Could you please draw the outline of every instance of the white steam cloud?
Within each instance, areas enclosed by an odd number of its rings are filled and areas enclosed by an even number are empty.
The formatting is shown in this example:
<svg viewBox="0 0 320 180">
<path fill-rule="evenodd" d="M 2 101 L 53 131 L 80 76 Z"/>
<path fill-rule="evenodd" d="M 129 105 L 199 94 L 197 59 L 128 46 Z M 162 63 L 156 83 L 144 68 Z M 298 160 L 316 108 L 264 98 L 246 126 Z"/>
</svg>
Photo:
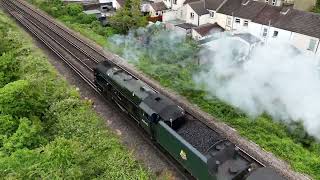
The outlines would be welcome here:
<svg viewBox="0 0 320 180">
<path fill-rule="evenodd" d="M 249 57 L 244 61 L 239 61 L 243 56 L 243 52 L 245 48 L 244 44 L 238 43 L 228 37 L 223 37 L 214 42 L 217 44 L 214 51 L 205 51 L 205 53 L 201 53 L 201 61 L 208 63 L 207 69 L 194 76 L 194 79 L 199 86 L 205 85 L 205 89 L 210 96 L 215 96 L 232 105 L 244 111 L 252 117 L 258 116 L 264 113 L 271 115 L 274 119 L 280 119 L 289 122 L 296 121 L 302 122 L 306 131 L 319 140 L 320 136 L 320 77 L 316 59 L 315 57 L 297 53 L 292 47 L 285 43 L 270 43 L 266 45 L 257 47 L 252 50 Z"/>
<path fill-rule="evenodd" d="M 270 43 L 252 48 L 241 41 L 235 39 L 226 34 L 218 34 L 210 50 L 203 48 L 199 54 L 200 62 L 205 63 L 203 70 L 194 75 L 194 79 L 197 89 L 202 88 L 207 92 L 208 96 L 216 97 L 240 109 L 253 118 L 265 113 L 269 114 L 275 119 L 287 122 L 301 122 L 308 134 L 313 136 L 320 140 L 320 78 L 319 71 L 317 67 L 318 62 L 315 57 L 298 53 L 296 49 L 285 43 Z M 134 31 L 130 31 L 128 35 L 116 35 L 108 39 L 111 47 L 114 51 L 130 61 L 137 62 L 144 58 L 152 61 L 156 64 L 158 63 L 174 64 L 195 63 L 194 59 L 197 58 L 198 52 L 192 43 L 188 43 L 184 34 L 166 30 L 162 25 L 155 25 L 147 28 L 141 28 Z M 250 56 L 246 56 L 249 52 Z"/>
</svg>

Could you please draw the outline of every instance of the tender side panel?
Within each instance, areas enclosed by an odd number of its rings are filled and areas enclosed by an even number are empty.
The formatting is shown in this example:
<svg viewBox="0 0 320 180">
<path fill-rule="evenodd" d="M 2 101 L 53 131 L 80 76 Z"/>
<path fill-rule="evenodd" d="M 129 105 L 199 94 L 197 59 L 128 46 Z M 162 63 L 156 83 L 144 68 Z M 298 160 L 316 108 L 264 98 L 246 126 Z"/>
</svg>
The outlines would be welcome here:
<svg viewBox="0 0 320 180">
<path fill-rule="evenodd" d="M 195 177 L 202 180 L 215 180 L 215 177 L 209 175 L 207 164 L 207 159 L 199 151 L 194 148 L 179 135 L 166 124 L 162 121 L 158 121 L 160 122 L 154 125 L 154 133 L 156 141 L 174 157 L 178 161 Z"/>
</svg>

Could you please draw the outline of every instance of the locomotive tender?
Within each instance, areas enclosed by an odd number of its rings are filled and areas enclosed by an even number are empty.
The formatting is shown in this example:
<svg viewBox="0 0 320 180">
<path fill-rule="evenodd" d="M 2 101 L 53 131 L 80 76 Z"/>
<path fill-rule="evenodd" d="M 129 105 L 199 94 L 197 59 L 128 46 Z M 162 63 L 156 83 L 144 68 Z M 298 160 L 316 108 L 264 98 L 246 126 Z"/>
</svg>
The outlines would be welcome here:
<svg viewBox="0 0 320 180">
<path fill-rule="evenodd" d="M 106 61 L 98 63 L 94 70 L 95 84 L 100 92 L 108 99 L 114 102 L 125 112 L 129 115 L 149 134 L 152 139 L 162 147 L 190 173 L 194 177 L 201 180 L 272 180 L 283 180 L 274 170 L 263 166 L 242 152 L 231 142 L 223 138 L 216 132 L 199 121 L 194 119 L 181 108 L 168 98 L 162 95 L 134 76 L 113 64 Z"/>
</svg>

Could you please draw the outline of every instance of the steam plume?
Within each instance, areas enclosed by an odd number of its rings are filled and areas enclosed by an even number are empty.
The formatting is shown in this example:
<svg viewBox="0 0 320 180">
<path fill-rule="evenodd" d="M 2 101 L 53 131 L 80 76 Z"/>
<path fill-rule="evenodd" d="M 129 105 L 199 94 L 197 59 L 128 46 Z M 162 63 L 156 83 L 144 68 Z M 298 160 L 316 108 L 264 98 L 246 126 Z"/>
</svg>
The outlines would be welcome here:
<svg viewBox="0 0 320 180">
<path fill-rule="evenodd" d="M 253 49 L 248 59 L 244 61 L 239 61 L 244 48 L 243 44 L 236 43 L 229 38 L 224 37 L 216 41 L 218 45 L 214 51 L 206 51 L 206 53 L 201 53 L 201 60 L 209 63 L 209 68 L 195 75 L 194 79 L 199 86 L 205 84 L 205 89 L 210 96 L 216 96 L 221 99 L 244 111 L 253 117 L 258 116 L 265 112 L 274 118 L 283 120 L 288 122 L 293 121 L 301 121 L 308 133 L 320 140 L 320 80 L 319 72 L 317 68 L 317 62 L 315 57 L 302 54 L 297 54 L 297 52 L 286 43 L 271 43 Z"/>
<path fill-rule="evenodd" d="M 222 34 L 216 37 L 215 46 L 212 46 L 215 51 L 209 51 L 203 48 L 199 54 L 195 46 L 187 42 L 185 35 L 172 31 L 165 30 L 160 24 L 146 28 L 142 28 L 135 31 L 131 31 L 128 35 L 118 35 L 114 36 L 109 39 L 110 48 L 129 61 L 137 62 L 144 58 L 154 62 L 154 68 L 158 67 L 158 63 L 173 64 L 193 63 L 196 67 L 195 59 L 198 54 L 201 62 L 206 63 L 204 69 L 193 76 L 197 89 L 205 87 L 208 96 L 214 96 L 240 109 L 253 118 L 265 113 L 269 114 L 275 119 L 282 120 L 288 122 L 302 122 L 306 131 L 311 135 L 320 140 L 320 101 L 320 78 L 315 57 L 306 55 L 299 53 L 293 48 L 284 42 L 276 43 L 271 42 L 266 45 L 257 47 L 252 50 L 240 41 L 233 40 Z M 249 57 L 244 56 L 251 50 Z"/>
</svg>

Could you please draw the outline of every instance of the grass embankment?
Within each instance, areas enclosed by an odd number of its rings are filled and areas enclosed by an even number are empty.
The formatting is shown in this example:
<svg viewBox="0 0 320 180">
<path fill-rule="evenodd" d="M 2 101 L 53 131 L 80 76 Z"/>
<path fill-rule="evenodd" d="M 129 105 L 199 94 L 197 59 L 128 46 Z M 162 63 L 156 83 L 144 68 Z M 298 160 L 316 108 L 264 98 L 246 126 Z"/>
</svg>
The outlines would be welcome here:
<svg viewBox="0 0 320 180">
<path fill-rule="evenodd" d="M 92 110 L 90 102 L 81 100 L 77 91 L 66 83 L 57 73 L 42 54 L 31 44 L 32 40 L 19 30 L 9 18 L 0 11 L 0 129 L 0 173 L 1 179 L 124 179 L 150 179 L 150 173 L 141 166 L 124 147 L 119 140 L 110 130 L 106 129 L 103 120 Z"/>
<path fill-rule="evenodd" d="M 141 59 L 135 65 L 146 74 L 158 81 L 164 86 L 169 88 L 177 92 L 185 97 L 190 101 L 220 120 L 225 122 L 236 129 L 243 136 L 255 142 L 268 151 L 272 152 L 277 156 L 287 161 L 295 170 L 309 175 L 316 179 L 320 179 L 320 144 L 314 141 L 312 138 L 308 137 L 300 126 L 293 131 L 289 131 L 285 125 L 279 122 L 273 121 L 269 116 L 261 116 L 254 120 L 250 119 L 238 110 L 215 98 L 208 100 L 207 95 L 204 91 L 196 89 L 191 75 L 198 71 L 198 67 L 194 65 L 194 61 L 185 60 L 188 56 L 192 58 L 193 56 L 189 54 L 186 56 L 185 52 L 191 52 L 195 53 L 198 51 L 194 45 L 188 46 L 184 43 L 191 43 L 189 42 L 183 42 L 176 44 L 170 47 L 175 47 L 173 52 L 169 47 L 158 46 L 165 49 L 158 49 L 158 54 L 151 54 L 145 53 L 141 54 Z M 94 20 L 90 23 L 83 24 L 79 22 L 79 17 L 82 13 L 75 15 L 68 14 L 67 11 L 70 7 L 65 6 L 53 7 L 52 3 L 49 5 L 45 2 L 41 0 L 28 0 L 77 31 L 97 42 L 99 44 L 105 46 L 107 37 L 113 33 L 106 34 L 100 33 L 105 31 L 112 32 L 110 27 L 100 30 L 102 27 L 96 28 L 97 22 Z M 117 52 L 121 56 L 123 52 L 123 47 L 118 47 Z M 66 12 L 62 15 L 57 15 L 56 10 L 60 12 Z M 181 51 L 176 47 L 182 47 Z M 180 64 L 183 60 L 183 65 Z"/>
</svg>

